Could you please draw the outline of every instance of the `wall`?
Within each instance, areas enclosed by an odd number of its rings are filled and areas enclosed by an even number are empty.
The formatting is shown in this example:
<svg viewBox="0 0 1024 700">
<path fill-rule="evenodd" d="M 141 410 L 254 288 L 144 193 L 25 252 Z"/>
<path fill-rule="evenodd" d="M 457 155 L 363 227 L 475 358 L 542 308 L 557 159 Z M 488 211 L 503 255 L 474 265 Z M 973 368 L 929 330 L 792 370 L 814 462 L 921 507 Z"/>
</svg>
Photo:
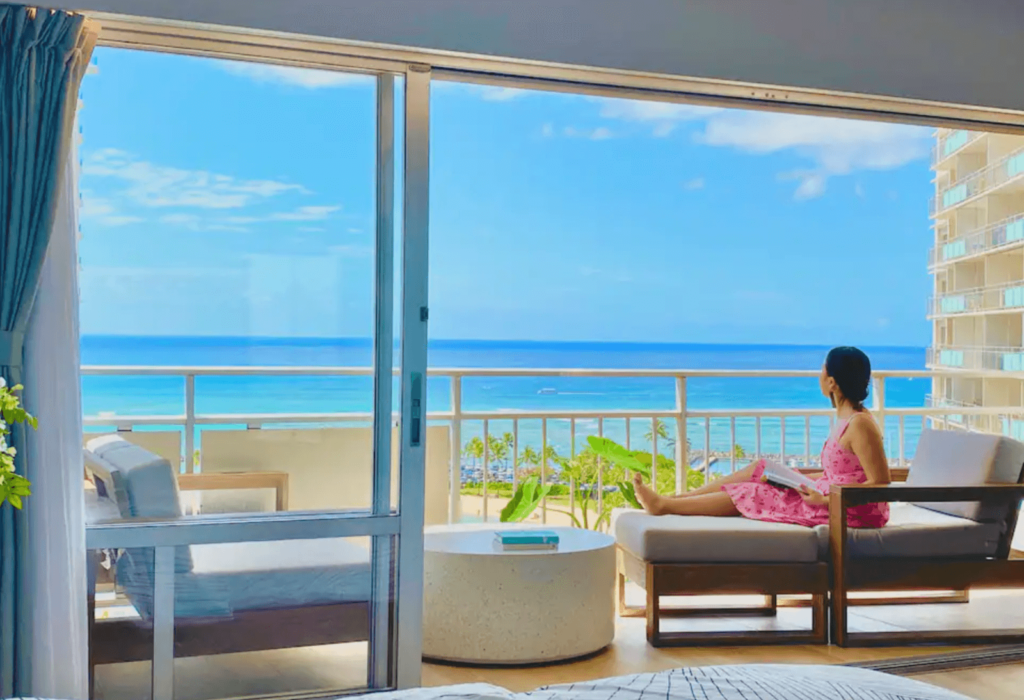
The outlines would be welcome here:
<svg viewBox="0 0 1024 700">
<path fill-rule="evenodd" d="M 55 6 L 333 37 L 343 39 L 618 69 L 833 90 L 1024 110 L 1024 90 L 1015 89 L 1024 70 L 1024 15 L 1017 0 L 661 0 L 311 0 L 82 0 L 50 3 Z"/>
</svg>

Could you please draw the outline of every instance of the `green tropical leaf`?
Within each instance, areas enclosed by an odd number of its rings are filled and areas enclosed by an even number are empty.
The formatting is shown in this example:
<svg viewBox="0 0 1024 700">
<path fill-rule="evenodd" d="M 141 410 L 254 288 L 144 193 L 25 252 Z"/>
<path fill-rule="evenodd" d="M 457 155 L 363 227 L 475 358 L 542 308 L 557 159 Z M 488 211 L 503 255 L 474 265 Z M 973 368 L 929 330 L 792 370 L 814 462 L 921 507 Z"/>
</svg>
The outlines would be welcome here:
<svg viewBox="0 0 1024 700">
<path fill-rule="evenodd" d="M 646 466 L 637 457 L 637 453 L 631 452 L 611 439 L 595 436 L 588 436 L 587 440 L 590 447 L 596 454 L 628 470 L 641 473 L 645 476 L 650 476 L 650 462 Z"/>
<path fill-rule="evenodd" d="M 627 503 L 636 509 L 643 509 L 636 496 L 634 485 L 627 481 L 620 481 L 617 485 Z"/>
<path fill-rule="evenodd" d="M 500 517 L 501 522 L 520 522 L 529 517 L 551 491 L 552 485 L 548 484 L 541 486 L 537 477 L 531 477 L 521 484 L 507 505 L 502 510 Z"/>
</svg>

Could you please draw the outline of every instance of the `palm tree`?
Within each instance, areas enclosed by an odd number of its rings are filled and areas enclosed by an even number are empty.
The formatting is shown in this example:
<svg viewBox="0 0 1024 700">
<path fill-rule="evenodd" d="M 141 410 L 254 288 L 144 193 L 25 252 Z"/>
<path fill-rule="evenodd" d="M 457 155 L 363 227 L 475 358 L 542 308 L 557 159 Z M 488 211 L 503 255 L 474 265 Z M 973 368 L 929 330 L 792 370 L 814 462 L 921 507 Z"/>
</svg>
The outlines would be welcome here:
<svg viewBox="0 0 1024 700">
<path fill-rule="evenodd" d="M 464 449 L 464 455 L 473 460 L 472 464 L 475 469 L 477 465 L 477 461 L 483 457 L 484 453 L 484 448 L 483 441 L 478 437 L 473 437 L 467 444 Z"/>
<path fill-rule="evenodd" d="M 744 448 L 739 444 L 734 444 L 733 449 L 733 454 L 736 460 L 745 458 L 746 454 Z"/>
</svg>

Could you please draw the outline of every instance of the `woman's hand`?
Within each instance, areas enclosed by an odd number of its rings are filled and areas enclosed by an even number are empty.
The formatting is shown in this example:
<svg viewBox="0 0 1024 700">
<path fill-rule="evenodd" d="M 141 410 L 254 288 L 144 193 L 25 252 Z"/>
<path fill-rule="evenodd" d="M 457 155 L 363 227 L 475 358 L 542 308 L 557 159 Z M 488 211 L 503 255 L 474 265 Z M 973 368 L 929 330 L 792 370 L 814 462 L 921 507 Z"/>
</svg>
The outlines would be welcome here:
<svg viewBox="0 0 1024 700">
<path fill-rule="evenodd" d="M 798 490 L 804 501 L 810 505 L 817 507 L 827 506 L 829 502 L 828 498 L 816 490 L 812 490 L 804 485 L 801 485 Z"/>
</svg>

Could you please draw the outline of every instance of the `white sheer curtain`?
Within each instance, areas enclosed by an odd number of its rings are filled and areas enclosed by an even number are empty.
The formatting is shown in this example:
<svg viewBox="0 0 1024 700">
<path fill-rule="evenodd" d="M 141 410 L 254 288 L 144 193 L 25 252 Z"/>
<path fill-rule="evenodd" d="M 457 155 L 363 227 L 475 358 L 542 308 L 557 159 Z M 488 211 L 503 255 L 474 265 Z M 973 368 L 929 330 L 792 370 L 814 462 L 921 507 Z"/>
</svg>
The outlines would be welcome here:
<svg viewBox="0 0 1024 700">
<path fill-rule="evenodd" d="M 52 237 L 48 248 L 25 344 L 25 404 L 39 419 L 38 429 L 28 433 L 28 475 L 33 487 L 29 508 L 29 587 L 32 597 L 32 675 L 29 688 L 34 696 L 75 700 L 86 700 L 88 663 L 81 405 L 79 347 L 78 227 L 78 163 L 76 130 L 65 166 Z"/>
</svg>

